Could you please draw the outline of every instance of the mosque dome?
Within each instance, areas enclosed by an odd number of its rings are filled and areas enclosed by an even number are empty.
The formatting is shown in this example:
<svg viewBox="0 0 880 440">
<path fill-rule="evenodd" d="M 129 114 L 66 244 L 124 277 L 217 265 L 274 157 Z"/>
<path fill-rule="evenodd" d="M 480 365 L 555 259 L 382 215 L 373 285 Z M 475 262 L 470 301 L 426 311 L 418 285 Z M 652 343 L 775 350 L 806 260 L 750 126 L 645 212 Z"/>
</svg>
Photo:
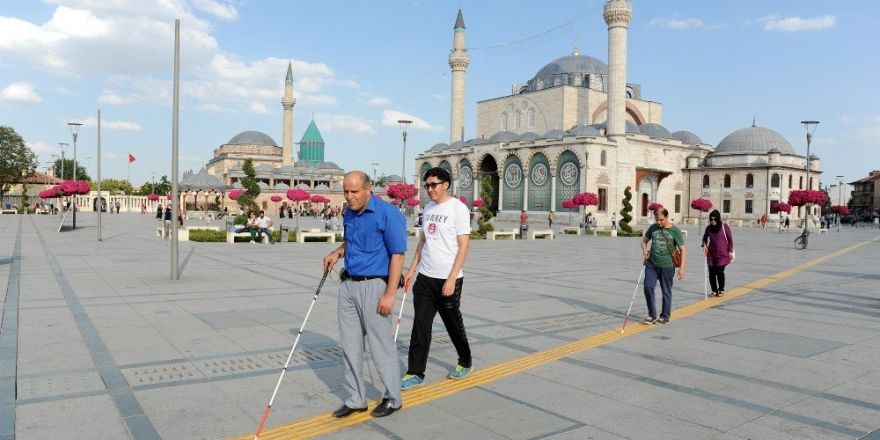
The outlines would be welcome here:
<svg viewBox="0 0 880 440">
<path fill-rule="evenodd" d="M 441 142 L 434 145 L 427 151 L 432 152 L 438 152 L 448 148 L 449 146 L 448 144 L 444 143 Z"/>
<path fill-rule="evenodd" d="M 469 146 L 485 144 L 489 142 L 489 141 L 483 138 L 474 138 L 469 140 L 464 143 L 464 146 Z"/>
<path fill-rule="evenodd" d="M 776 148 L 781 154 L 792 155 L 797 154 L 791 144 L 780 134 L 770 129 L 753 125 L 733 132 L 725 137 L 717 146 L 712 154 L 767 154 L 771 149 Z"/>
<path fill-rule="evenodd" d="M 653 138 L 667 139 L 671 139 L 671 134 L 666 128 L 659 124 L 655 123 L 646 123 L 639 126 L 638 127 L 641 133 Z"/>
<path fill-rule="evenodd" d="M 542 138 L 549 139 L 562 139 L 566 134 L 566 132 L 562 130 L 558 129 L 552 129 L 545 132 L 542 136 Z"/>
<path fill-rule="evenodd" d="M 501 142 L 505 143 L 514 142 L 518 141 L 519 136 L 515 133 L 508 131 L 501 131 L 492 135 L 489 139 L 489 143 L 501 143 Z"/>
<path fill-rule="evenodd" d="M 570 131 L 571 135 L 576 136 L 597 136 L 601 133 L 594 127 L 589 125 L 579 125 Z"/>
<path fill-rule="evenodd" d="M 697 135 L 692 132 L 684 130 L 682 130 L 671 133 L 671 138 L 678 140 L 685 144 L 692 145 L 703 144 L 703 141 Z"/>
<path fill-rule="evenodd" d="M 603 62 L 595 58 L 581 54 L 576 48 L 573 53 L 554 60 L 542 67 L 528 83 L 527 87 L 528 91 L 535 91 L 562 85 L 589 87 L 587 75 L 599 75 L 604 89 L 604 81 L 609 72 L 608 66 Z"/>
<path fill-rule="evenodd" d="M 465 145 L 463 141 L 455 141 L 449 145 L 449 149 L 460 149 Z"/>
<path fill-rule="evenodd" d="M 338 165 L 333 162 L 326 161 L 321 163 L 316 166 L 321 169 L 341 169 Z"/>
<path fill-rule="evenodd" d="M 255 145 L 278 146 L 276 142 L 271 137 L 264 133 L 257 131 L 246 131 L 238 134 L 231 138 L 226 144 L 239 145 Z"/>
<path fill-rule="evenodd" d="M 520 134 L 518 137 L 519 142 L 532 142 L 541 137 L 542 136 L 537 133 L 533 132 L 527 132 Z"/>
<path fill-rule="evenodd" d="M 641 133 L 638 125 L 628 120 L 625 123 L 625 133 Z M 607 130 L 607 126 L 607 121 L 597 124 L 591 126 L 597 129 Z"/>
</svg>

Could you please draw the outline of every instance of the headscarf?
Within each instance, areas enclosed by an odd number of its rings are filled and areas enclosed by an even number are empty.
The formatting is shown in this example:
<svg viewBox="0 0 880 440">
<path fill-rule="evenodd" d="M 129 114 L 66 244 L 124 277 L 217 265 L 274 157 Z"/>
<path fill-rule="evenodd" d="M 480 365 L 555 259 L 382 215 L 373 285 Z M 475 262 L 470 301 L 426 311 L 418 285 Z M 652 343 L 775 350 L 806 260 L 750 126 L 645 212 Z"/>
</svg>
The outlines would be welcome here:
<svg viewBox="0 0 880 440">
<path fill-rule="evenodd" d="M 710 232 L 714 234 L 717 233 L 721 230 L 722 224 L 720 212 L 716 209 L 711 212 L 709 216 L 709 223 L 708 228 Z M 715 224 L 711 223 L 712 218 L 716 220 Z"/>
</svg>

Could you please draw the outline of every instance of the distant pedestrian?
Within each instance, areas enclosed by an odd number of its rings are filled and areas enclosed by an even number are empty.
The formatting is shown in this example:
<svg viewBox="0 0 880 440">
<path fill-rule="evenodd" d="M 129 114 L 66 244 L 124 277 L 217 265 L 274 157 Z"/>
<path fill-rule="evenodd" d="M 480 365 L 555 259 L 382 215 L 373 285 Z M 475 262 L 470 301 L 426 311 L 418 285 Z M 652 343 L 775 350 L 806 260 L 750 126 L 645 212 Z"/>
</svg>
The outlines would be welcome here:
<svg viewBox="0 0 880 440">
<path fill-rule="evenodd" d="M 172 220 L 172 209 L 170 205 L 167 205 L 163 215 L 164 223 L 164 231 L 165 237 L 170 239 Z"/>
<path fill-rule="evenodd" d="M 414 319 L 410 341 L 407 372 L 401 379 L 401 388 L 406 389 L 423 384 L 427 365 L 434 318 L 439 313 L 448 334 L 456 350 L 458 358 L 457 364 L 449 371 L 448 378 L 458 380 L 468 375 L 472 368 L 472 357 L 460 309 L 463 281 L 462 269 L 468 252 L 470 230 L 468 206 L 447 193 L 452 185 L 452 178 L 449 172 L 442 168 L 436 167 L 428 170 L 423 177 L 424 187 L 431 201 L 425 207 L 422 233 L 404 282 L 405 292 L 412 284 L 413 292 Z"/>
<path fill-rule="evenodd" d="M 664 324 L 668 322 L 671 316 L 672 300 L 672 287 L 676 267 L 678 267 L 678 280 L 683 279 L 685 275 L 686 261 L 686 255 L 684 241 L 681 231 L 668 220 L 668 209 L 661 209 L 654 212 L 656 222 L 649 227 L 641 243 L 645 267 L 644 290 L 648 312 L 646 323 L 655 323 Z M 660 281 L 662 296 L 662 308 L 658 319 L 655 304 L 655 288 L 658 280 Z"/>
<path fill-rule="evenodd" d="M 118 214 L 120 213 L 120 209 L 121 205 L 119 201 L 118 200 L 115 204 L 116 209 L 116 213 Z"/>
<path fill-rule="evenodd" d="M 612 214 L 611 219 L 611 228 L 612 230 L 616 230 L 617 228 L 617 221 L 616 214 Z"/>
<path fill-rule="evenodd" d="M 713 210 L 709 216 L 709 224 L 705 230 L 702 240 L 703 253 L 707 260 L 709 276 L 709 280 L 712 292 L 711 296 L 715 296 L 719 297 L 723 296 L 725 287 L 725 267 L 735 260 L 735 256 L 734 245 L 731 228 L 726 224 L 721 221 L 721 216 L 719 210 Z"/>
<path fill-rule="evenodd" d="M 766 225 L 768 221 L 768 217 L 766 213 L 764 213 L 760 218 L 760 223 L 762 228 L 766 228 Z"/>
<path fill-rule="evenodd" d="M 784 228 L 787 232 L 789 230 L 790 226 L 790 217 L 787 213 L 785 216 L 784 224 Z"/>
<path fill-rule="evenodd" d="M 157 207 L 156 214 L 155 218 L 157 219 L 155 220 L 162 220 L 163 212 L 163 208 L 161 204 L 160 203 Z"/>
<path fill-rule="evenodd" d="M 289 205 L 288 204 L 287 211 L 287 217 L 289 218 L 293 218 L 293 208 Z"/>
<path fill-rule="evenodd" d="M 365 384 L 363 367 L 365 342 L 369 343 L 370 353 L 380 379 L 385 388 L 382 400 L 370 414 L 374 417 L 386 417 L 401 408 L 400 371 L 397 349 L 394 339 L 394 322 L 392 316 L 396 293 L 400 285 L 407 243 L 406 220 L 397 208 L 373 194 L 372 184 L 368 175 L 361 171 L 353 171 L 346 174 L 343 181 L 343 194 L 349 206 L 344 215 L 345 234 L 344 243 L 323 259 L 324 271 L 330 271 L 339 259 L 344 258 L 345 268 L 341 274 L 337 308 L 340 342 L 343 353 L 344 377 L 343 390 L 349 395 L 341 406 L 332 415 L 339 418 L 367 410 L 367 388 Z"/>
<path fill-rule="evenodd" d="M 525 234 L 528 229 L 528 214 L 526 210 L 522 210 L 520 216 L 520 237 L 521 239 L 525 238 Z"/>
<path fill-rule="evenodd" d="M 553 222 L 555 219 L 555 215 L 554 211 L 550 211 L 548 214 L 548 219 L 547 217 L 548 223 L 548 227 L 552 229 L 553 223 Z"/>
</svg>

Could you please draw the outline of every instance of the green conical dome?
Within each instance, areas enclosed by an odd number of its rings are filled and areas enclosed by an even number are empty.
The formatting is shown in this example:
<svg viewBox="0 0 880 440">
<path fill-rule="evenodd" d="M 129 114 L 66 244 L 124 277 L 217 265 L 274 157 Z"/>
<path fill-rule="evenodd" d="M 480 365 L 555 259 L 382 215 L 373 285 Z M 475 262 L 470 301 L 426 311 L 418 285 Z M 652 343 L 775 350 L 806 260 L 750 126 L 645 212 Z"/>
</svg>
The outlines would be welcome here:
<svg viewBox="0 0 880 440">
<path fill-rule="evenodd" d="M 299 160 L 314 163 L 319 163 L 324 162 L 324 149 L 325 143 L 319 130 L 316 125 L 314 120 L 312 120 L 301 138 L 299 152 Z"/>
</svg>

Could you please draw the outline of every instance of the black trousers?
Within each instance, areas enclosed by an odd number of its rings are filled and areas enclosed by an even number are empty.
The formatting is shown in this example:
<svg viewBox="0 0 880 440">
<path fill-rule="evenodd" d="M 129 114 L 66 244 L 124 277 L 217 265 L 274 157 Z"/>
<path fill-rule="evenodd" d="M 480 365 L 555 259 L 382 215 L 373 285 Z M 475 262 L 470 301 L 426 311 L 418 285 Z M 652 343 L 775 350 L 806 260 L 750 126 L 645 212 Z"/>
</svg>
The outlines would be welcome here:
<svg viewBox="0 0 880 440">
<path fill-rule="evenodd" d="M 439 313 L 458 355 L 458 363 L 466 368 L 470 368 L 472 362 L 471 353 L 460 309 L 460 301 L 463 278 L 457 278 L 453 295 L 446 297 L 442 296 L 442 287 L 446 280 L 433 278 L 418 274 L 413 286 L 414 321 L 410 341 L 407 374 L 417 375 L 424 378 L 431 341 L 433 320 L 435 315 Z"/>
<path fill-rule="evenodd" d="M 708 266 L 709 280 L 712 292 L 718 292 L 724 290 L 725 282 L 725 277 L 724 270 L 726 266 Z"/>
</svg>

